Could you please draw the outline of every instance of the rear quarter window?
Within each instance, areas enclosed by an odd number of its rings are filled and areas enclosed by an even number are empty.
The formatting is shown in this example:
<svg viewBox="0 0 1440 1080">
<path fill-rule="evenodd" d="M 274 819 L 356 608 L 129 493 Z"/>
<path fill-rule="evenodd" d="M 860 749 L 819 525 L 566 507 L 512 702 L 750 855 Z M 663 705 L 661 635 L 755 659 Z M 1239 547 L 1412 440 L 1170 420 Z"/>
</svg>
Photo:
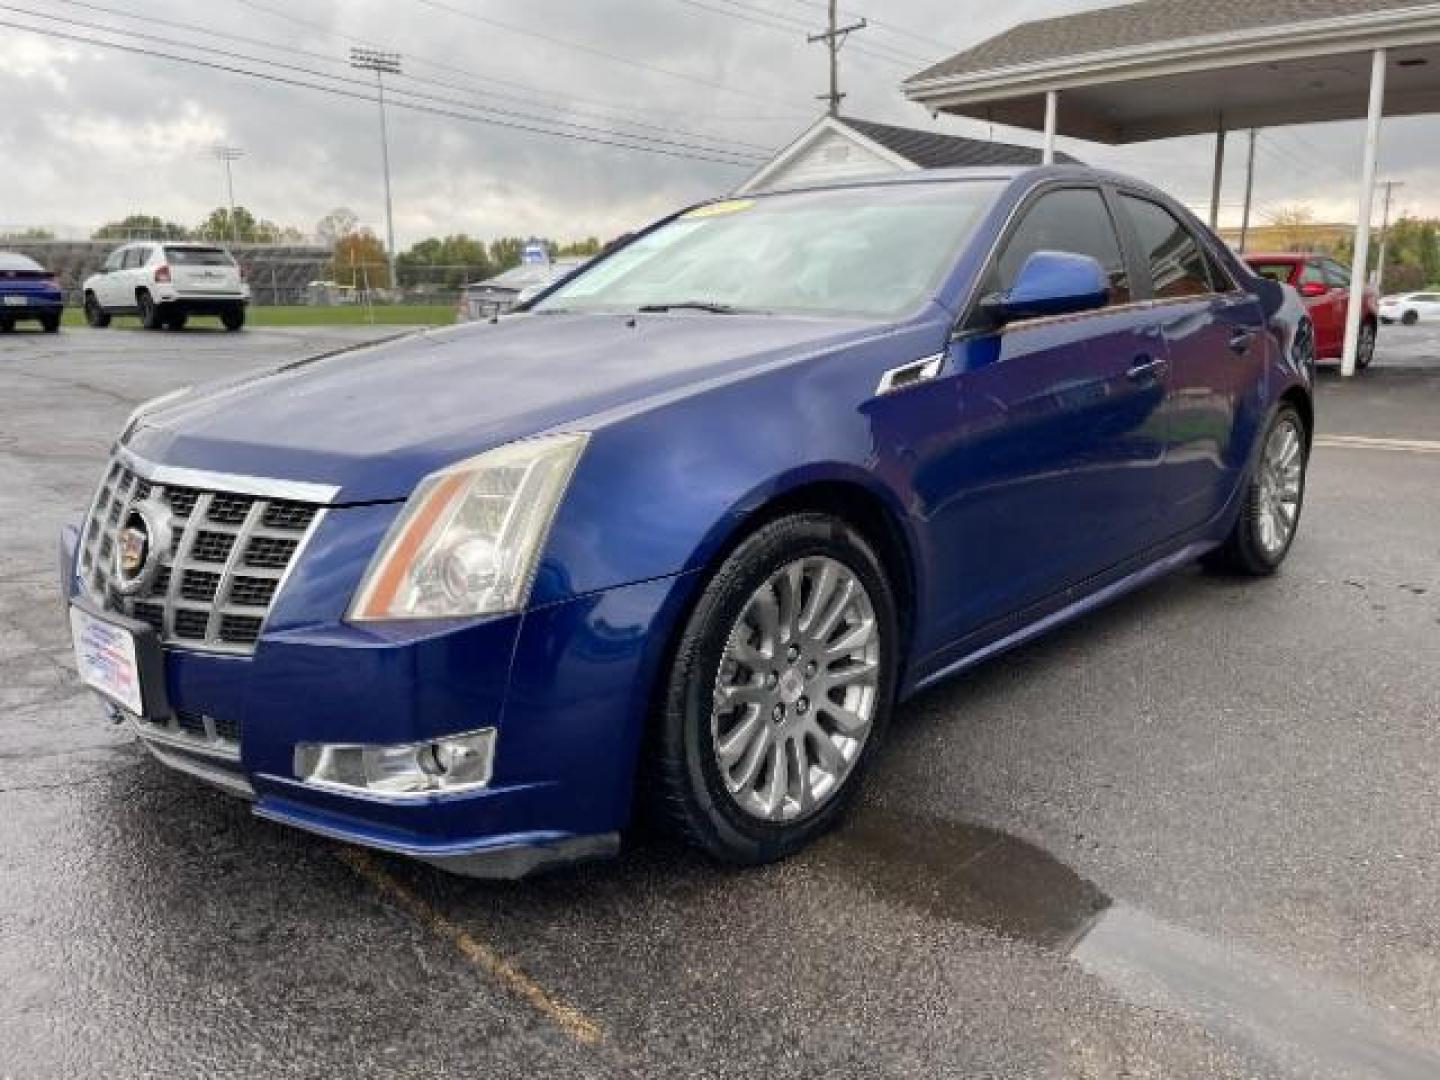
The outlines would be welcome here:
<svg viewBox="0 0 1440 1080">
<path fill-rule="evenodd" d="M 223 249 L 197 248 L 166 248 L 166 257 L 172 265 L 214 266 L 229 267 L 234 265 L 234 259 Z"/>
</svg>

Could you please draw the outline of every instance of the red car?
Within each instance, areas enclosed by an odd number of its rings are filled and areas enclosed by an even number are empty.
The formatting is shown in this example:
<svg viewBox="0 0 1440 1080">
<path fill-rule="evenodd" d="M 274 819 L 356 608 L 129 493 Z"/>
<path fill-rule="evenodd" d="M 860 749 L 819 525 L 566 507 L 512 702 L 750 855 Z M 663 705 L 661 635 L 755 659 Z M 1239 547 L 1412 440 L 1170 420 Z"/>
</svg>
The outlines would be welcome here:
<svg viewBox="0 0 1440 1080">
<path fill-rule="evenodd" d="M 1257 253 L 1244 255 L 1245 262 L 1260 275 L 1293 286 L 1304 300 L 1314 327 L 1317 360 L 1339 360 L 1342 356 L 1345 319 L 1350 293 L 1350 270 L 1330 257 L 1301 253 Z M 1378 296 L 1373 288 L 1367 287 L 1364 292 L 1362 316 L 1356 362 L 1357 369 L 1367 368 L 1373 359 L 1378 323 Z"/>
</svg>

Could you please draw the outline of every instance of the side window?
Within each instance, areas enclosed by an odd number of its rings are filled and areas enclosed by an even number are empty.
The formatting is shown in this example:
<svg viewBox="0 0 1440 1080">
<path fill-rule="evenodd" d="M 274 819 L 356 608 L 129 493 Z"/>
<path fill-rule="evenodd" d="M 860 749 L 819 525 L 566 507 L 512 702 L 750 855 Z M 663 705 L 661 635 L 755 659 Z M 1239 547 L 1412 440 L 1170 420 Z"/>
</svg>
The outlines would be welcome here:
<svg viewBox="0 0 1440 1080">
<path fill-rule="evenodd" d="M 1127 271 L 1109 211 L 1098 188 L 1075 188 L 1053 191 L 1043 195 L 1030 206 L 1021 222 L 1008 239 L 986 282 L 983 294 L 1007 290 L 1013 285 L 1026 260 L 1036 251 L 1047 250 L 1091 256 L 1100 262 L 1110 280 L 1110 305 L 1128 303 L 1131 294 Z"/>
<path fill-rule="evenodd" d="M 1121 202 L 1135 229 L 1143 256 L 1148 261 L 1154 294 L 1158 298 L 1173 298 L 1208 294 L 1212 289 L 1206 257 L 1199 243 L 1186 227 L 1168 210 L 1156 203 L 1138 197 L 1122 194 Z"/>
<path fill-rule="evenodd" d="M 136 247 L 126 250 L 123 265 L 125 269 L 137 268 L 143 265 L 146 259 L 147 253 L 147 249 L 142 247 Z"/>
<path fill-rule="evenodd" d="M 114 271 L 120 269 L 122 265 L 125 253 L 125 249 L 117 249 L 108 256 L 103 265 L 103 269 L 107 271 Z"/>
<path fill-rule="evenodd" d="M 1332 260 L 1325 260 L 1322 265 L 1327 282 L 1330 287 L 1341 288 L 1348 288 L 1350 284 L 1350 275 L 1348 270 Z"/>
<path fill-rule="evenodd" d="M 1297 286 L 1302 286 L 1310 284 L 1319 284 L 1329 287 L 1335 284 L 1328 280 L 1320 265 L 1308 262 L 1303 265 L 1301 273 L 1297 281 Z"/>
</svg>

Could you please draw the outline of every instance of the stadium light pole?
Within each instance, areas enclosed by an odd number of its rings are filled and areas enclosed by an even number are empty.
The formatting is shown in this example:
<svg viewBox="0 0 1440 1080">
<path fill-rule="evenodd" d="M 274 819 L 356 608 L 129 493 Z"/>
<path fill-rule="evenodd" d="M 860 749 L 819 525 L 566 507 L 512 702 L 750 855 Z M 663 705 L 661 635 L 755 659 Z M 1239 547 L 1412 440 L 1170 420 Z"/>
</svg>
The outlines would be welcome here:
<svg viewBox="0 0 1440 1080">
<path fill-rule="evenodd" d="M 387 258 L 391 288 L 397 287 L 395 244 L 394 237 L 387 127 L 385 109 L 383 74 L 400 74 L 400 54 L 392 52 L 383 52 L 365 48 L 352 47 L 350 51 L 350 66 L 357 69 L 374 71 L 376 80 L 379 111 L 383 172 L 384 176 L 387 250 Z"/>
<path fill-rule="evenodd" d="M 230 228 L 232 243 L 238 244 L 238 226 L 236 220 L 233 186 L 232 163 L 245 155 L 243 149 L 237 147 L 225 145 L 217 145 L 212 148 L 212 154 L 215 158 L 223 163 L 225 169 Z"/>
</svg>

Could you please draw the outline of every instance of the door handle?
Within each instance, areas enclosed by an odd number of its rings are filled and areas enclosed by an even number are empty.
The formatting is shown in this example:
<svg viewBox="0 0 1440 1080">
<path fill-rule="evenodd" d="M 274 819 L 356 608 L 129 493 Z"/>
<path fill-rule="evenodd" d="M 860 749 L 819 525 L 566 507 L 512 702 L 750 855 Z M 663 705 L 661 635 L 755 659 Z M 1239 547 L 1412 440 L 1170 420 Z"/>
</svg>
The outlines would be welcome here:
<svg viewBox="0 0 1440 1080">
<path fill-rule="evenodd" d="M 1128 378 L 1134 381 L 1142 381 L 1161 378 L 1168 365 L 1167 359 L 1146 354 L 1142 354 L 1136 357 L 1127 372 Z"/>
<path fill-rule="evenodd" d="M 1248 349 L 1255 336 L 1255 331 L 1244 328 L 1233 331 L 1229 339 L 1228 345 L 1231 350 L 1237 353 L 1243 353 Z"/>
</svg>

